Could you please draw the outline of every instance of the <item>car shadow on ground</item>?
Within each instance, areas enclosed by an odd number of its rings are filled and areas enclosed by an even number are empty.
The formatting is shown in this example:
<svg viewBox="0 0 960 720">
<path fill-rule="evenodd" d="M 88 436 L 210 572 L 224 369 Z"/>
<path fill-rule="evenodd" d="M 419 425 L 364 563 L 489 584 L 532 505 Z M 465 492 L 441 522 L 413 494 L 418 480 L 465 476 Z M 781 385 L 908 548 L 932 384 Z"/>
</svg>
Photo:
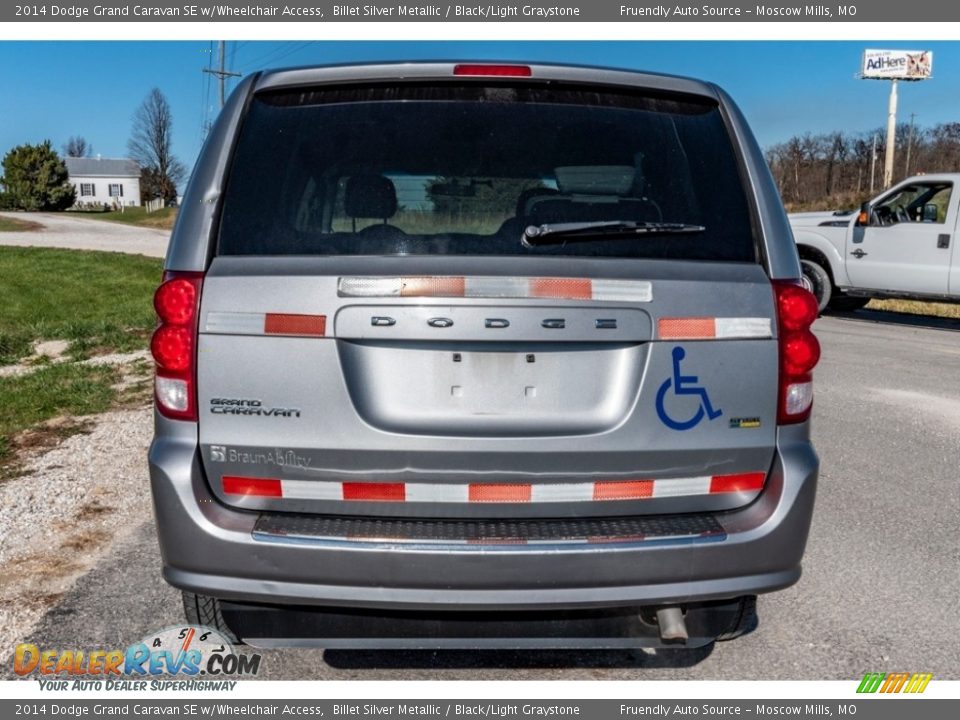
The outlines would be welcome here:
<svg viewBox="0 0 960 720">
<path fill-rule="evenodd" d="M 960 319 L 947 318 L 934 316 L 927 316 L 887 311 L 869 310 L 858 310 L 849 312 L 829 311 L 823 316 L 866 323 L 904 326 L 931 329 L 948 330 L 960 332 Z"/>
<path fill-rule="evenodd" d="M 524 670 L 586 668 L 605 669 L 628 668 L 687 668 L 702 662 L 713 653 L 714 643 L 699 648 L 685 649 L 545 650 L 327 650 L 323 656 L 326 663 L 332 667 L 343 670 L 404 669 L 520 669 Z"/>
</svg>

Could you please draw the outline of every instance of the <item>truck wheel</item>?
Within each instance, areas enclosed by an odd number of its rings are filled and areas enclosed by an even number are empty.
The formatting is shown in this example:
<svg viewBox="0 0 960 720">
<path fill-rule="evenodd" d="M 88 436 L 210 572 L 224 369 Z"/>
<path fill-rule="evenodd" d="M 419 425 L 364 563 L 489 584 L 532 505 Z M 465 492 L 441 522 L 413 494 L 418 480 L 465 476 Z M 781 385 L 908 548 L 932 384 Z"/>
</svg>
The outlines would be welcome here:
<svg viewBox="0 0 960 720">
<path fill-rule="evenodd" d="M 809 282 L 813 293 L 817 299 L 819 310 L 822 313 L 829 303 L 832 295 L 832 284 L 829 276 L 825 269 L 815 262 L 807 259 L 802 259 L 801 263 L 803 274 Z"/>
<path fill-rule="evenodd" d="M 222 616 L 218 599 L 183 591 L 182 595 L 184 611 L 187 621 L 192 624 L 205 626 L 219 631 L 226 639 L 235 644 L 244 644 L 227 625 Z"/>
<path fill-rule="evenodd" d="M 740 610 L 739 614 L 728 630 L 718 635 L 716 640 L 721 642 L 735 639 L 754 630 L 758 623 L 756 607 L 757 598 L 754 594 L 749 596 L 744 596 L 739 599 L 740 605 Z"/>
<path fill-rule="evenodd" d="M 829 304 L 830 310 L 843 311 L 853 311 L 861 309 L 869 302 L 870 298 L 857 297 L 845 295 L 835 294 L 831 299 Z"/>
</svg>

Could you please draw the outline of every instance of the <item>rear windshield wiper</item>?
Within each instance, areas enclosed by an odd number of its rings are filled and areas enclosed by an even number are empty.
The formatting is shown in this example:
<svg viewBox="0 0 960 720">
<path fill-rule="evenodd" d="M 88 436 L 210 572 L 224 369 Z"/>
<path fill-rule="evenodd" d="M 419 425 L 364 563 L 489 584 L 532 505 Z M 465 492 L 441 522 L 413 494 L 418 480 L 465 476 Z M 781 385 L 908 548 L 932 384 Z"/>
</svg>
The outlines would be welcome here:
<svg viewBox="0 0 960 720">
<path fill-rule="evenodd" d="M 619 221 L 557 223 L 528 226 L 524 231 L 522 240 L 525 245 L 531 246 L 596 240 L 625 239 L 643 235 L 666 234 L 687 234 L 704 232 L 706 228 L 701 225 L 671 222 Z"/>
</svg>

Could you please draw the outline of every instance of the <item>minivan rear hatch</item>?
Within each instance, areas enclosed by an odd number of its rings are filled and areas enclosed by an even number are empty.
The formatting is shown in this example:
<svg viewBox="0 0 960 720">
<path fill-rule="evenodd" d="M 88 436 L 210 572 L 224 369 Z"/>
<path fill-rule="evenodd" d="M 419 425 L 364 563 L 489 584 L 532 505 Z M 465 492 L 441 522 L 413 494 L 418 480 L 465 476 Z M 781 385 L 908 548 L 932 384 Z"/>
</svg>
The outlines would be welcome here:
<svg viewBox="0 0 960 720">
<path fill-rule="evenodd" d="M 697 512 L 743 506 L 759 493 L 772 462 L 776 429 L 778 368 L 774 300 L 759 254 L 740 163 L 720 108 L 713 97 L 632 87 L 522 79 L 449 78 L 268 89 L 252 97 L 234 152 L 220 219 L 217 253 L 204 280 L 198 343 L 198 401 L 203 462 L 211 487 L 222 501 L 238 507 L 331 515 L 415 517 L 555 517 Z"/>
</svg>

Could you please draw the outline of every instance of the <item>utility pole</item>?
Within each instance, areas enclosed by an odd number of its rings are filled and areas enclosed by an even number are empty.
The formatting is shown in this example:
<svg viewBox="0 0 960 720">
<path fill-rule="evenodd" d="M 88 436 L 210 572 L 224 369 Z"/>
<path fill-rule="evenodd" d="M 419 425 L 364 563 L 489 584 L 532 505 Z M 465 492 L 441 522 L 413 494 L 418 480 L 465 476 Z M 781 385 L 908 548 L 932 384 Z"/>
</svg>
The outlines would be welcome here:
<svg viewBox="0 0 960 720">
<path fill-rule="evenodd" d="M 877 136 L 874 132 L 872 147 L 870 178 L 870 190 L 871 196 L 874 192 L 875 182 L 875 170 L 877 154 Z"/>
<path fill-rule="evenodd" d="M 220 107 L 222 108 L 225 102 L 225 81 L 227 77 L 240 77 L 240 73 L 226 71 L 225 66 L 225 41 L 219 41 L 219 58 L 220 60 L 219 69 L 210 69 L 204 68 L 203 72 L 208 73 L 218 78 L 219 82 L 219 91 Z"/>
<path fill-rule="evenodd" d="M 915 113 L 911 113 L 910 131 L 909 132 L 905 166 L 905 176 L 909 177 L 910 173 L 911 152 L 914 135 L 914 125 Z"/>
</svg>

